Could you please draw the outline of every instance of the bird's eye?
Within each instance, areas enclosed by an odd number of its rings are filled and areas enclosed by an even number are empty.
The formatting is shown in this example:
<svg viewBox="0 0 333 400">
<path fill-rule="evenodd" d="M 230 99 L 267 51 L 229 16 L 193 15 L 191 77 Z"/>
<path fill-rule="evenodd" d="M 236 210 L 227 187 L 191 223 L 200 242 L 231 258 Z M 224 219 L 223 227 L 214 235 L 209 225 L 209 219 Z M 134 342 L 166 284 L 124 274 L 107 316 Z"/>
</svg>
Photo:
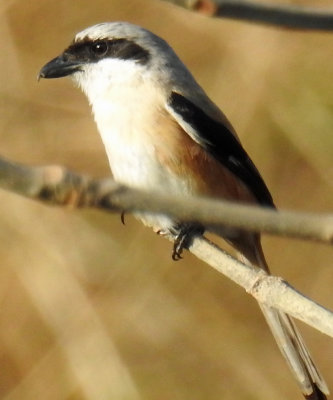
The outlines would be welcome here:
<svg viewBox="0 0 333 400">
<path fill-rule="evenodd" d="M 107 42 L 103 41 L 98 42 L 92 43 L 91 47 L 91 51 L 97 56 L 100 57 L 104 56 L 107 52 L 108 50 L 108 46 Z"/>
</svg>

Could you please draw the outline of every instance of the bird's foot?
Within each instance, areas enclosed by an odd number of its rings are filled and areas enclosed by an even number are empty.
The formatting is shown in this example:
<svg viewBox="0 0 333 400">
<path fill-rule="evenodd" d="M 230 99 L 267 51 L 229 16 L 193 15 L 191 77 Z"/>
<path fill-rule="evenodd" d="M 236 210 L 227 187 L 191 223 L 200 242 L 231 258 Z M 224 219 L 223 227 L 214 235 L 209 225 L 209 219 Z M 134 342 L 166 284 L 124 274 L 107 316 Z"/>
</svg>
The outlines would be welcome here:
<svg viewBox="0 0 333 400">
<path fill-rule="evenodd" d="M 177 227 L 175 237 L 172 254 L 172 259 L 175 261 L 182 259 L 182 253 L 184 249 L 188 249 L 191 244 L 195 236 L 201 236 L 204 232 L 204 228 L 198 225 L 193 225 L 183 224 Z"/>
</svg>

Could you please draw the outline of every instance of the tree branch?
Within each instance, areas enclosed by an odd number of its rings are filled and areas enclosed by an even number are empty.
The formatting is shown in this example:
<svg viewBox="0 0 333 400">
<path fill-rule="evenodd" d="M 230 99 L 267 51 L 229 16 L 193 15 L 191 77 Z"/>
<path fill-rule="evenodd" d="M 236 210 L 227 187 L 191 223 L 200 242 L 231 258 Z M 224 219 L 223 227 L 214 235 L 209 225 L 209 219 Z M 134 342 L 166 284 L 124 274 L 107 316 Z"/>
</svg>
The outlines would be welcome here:
<svg viewBox="0 0 333 400">
<path fill-rule="evenodd" d="M 309 7 L 293 5 L 280 5 L 266 4 L 259 2 L 244 0 L 164 0 L 171 2 L 188 9 L 193 10 L 211 16 L 241 20 L 286 28 L 316 30 L 323 30 L 328 31 L 333 30 L 333 14 L 331 10 L 321 10 Z"/>
<path fill-rule="evenodd" d="M 303 295 L 281 278 L 269 275 L 264 271 L 242 263 L 231 256 L 203 237 L 196 237 L 189 249 L 194 255 L 242 287 L 258 301 L 267 305 L 283 311 L 292 316 L 304 322 L 325 334 L 333 337 L 333 312 L 323 307 L 317 303 Z"/>
<path fill-rule="evenodd" d="M 95 179 L 74 173 L 59 166 L 30 167 L 8 161 L 0 157 L 0 188 L 12 191 L 27 197 L 57 205 L 65 205 L 75 207 L 85 207 L 100 208 L 116 212 L 137 212 L 148 211 L 152 213 L 165 214 L 180 220 L 188 222 L 200 222 L 206 226 L 219 226 L 224 225 L 242 229 L 333 244 L 333 214 L 316 214 L 286 211 L 277 211 L 261 207 L 242 205 L 225 201 L 192 197 L 171 197 L 163 194 L 144 191 L 128 187 L 109 179 Z"/>
<path fill-rule="evenodd" d="M 0 159 L 0 187 L 30 198 L 56 205 L 99 208 L 109 211 L 146 211 L 165 214 L 183 221 L 200 222 L 206 225 L 226 225 L 246 229 L 286 235 L 326 242 L 333 242 L 333 215 L 315 215 L 267 210 L 257 207 L 242 206 L 230 203 L 198 198 L 173 198 L 133 189 L 117 183 L 110 179 L 95 180 L 87 176 L 76 174 L 59 166 L 30 167 Z M 241 286 L 259 301 L 284 311 L 321 331 L 333 337 L 333 316 L 331 312 L 302 295 L 281 279 L 268 275 L 263 271 L 239 262 L 203 237 L 197 237 L 193 241 L 189 249 L 196 256 Z"/>
</svg>

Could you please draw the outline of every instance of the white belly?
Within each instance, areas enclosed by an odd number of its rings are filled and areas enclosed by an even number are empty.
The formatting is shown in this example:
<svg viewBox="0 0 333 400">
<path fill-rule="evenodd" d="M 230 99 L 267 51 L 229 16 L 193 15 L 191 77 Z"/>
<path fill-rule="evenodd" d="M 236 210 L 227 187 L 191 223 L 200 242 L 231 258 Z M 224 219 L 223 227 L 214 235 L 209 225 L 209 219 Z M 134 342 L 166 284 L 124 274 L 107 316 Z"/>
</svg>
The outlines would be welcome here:
<svg viewBox="0 0 333 400">
<path fill-rule="evenodd" d="M 129 186 L 147 190 L 160 191 L 168 194 L 172 193 L 180 195 L 188 192 L 187 182 L 172 174 L 169 169 L 163 166 L 158 159 L 156 152 L 156 132 L 154 132 L 154 126 L 155 122 L 153 117 L 154 113 L 145 114 L 146 106 L 140 114 L 137 109 L 139 103 L 135 104 L 135 110 L 133 110 L 130 104 L 125 108 L 121 105 L 113 104 L 110 108 L 110 102 L 107 105 L 107 114 L 95 114 L 95 118 L 105 147 L 111 169 L 115 180 L 123 183 Z M 141 213 L 136 215 L 139 218 L 147 225 L 153 227 L 155 231 L 162 230 L 167 231 L 176 224 L 168 217 L 152 215 L 148 213 Z"/>
</svg>

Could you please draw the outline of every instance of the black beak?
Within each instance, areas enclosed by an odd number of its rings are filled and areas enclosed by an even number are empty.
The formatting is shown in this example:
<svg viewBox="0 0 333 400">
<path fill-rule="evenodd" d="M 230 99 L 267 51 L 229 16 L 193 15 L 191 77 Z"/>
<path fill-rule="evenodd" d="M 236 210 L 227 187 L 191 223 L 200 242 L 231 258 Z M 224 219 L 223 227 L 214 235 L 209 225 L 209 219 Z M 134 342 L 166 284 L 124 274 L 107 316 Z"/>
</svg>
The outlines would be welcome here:
<svg viewBox="0 0 333 400">
<path fill-rule="evenodd" d="M 61 54 L 61 55 L 53 59 L 45 65 L 43 66 L 38 75 L 38 80 L 41 78 L 58 78 L 67 76 L 73 74 L 81 69 L 82 64 L 76 60 L 71 59 L 65 54 Z"/>
</svg>

